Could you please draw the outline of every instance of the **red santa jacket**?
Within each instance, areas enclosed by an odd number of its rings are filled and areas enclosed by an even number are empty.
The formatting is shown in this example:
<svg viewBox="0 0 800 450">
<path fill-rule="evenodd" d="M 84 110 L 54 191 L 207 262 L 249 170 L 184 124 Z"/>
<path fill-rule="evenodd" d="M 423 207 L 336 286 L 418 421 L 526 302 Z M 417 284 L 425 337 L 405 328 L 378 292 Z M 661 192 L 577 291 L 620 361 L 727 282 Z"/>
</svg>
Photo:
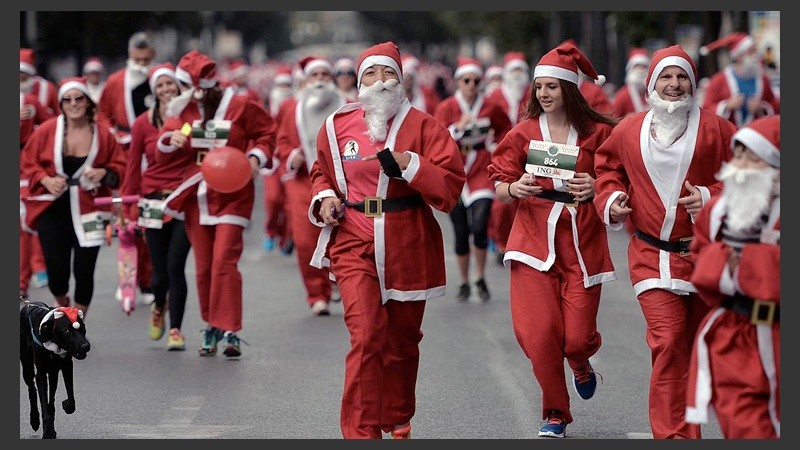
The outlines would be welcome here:
<svg viewBox="0 0 800 450">
<path fill-rule="evenodd" d="M 532 89 L 530 84 L 525 92 L 519 100 L 514 100 L 508 91 L 505 85 L 501 85 L 500 88 L 494 90 L 487 96 L 489 100 L 500 105 L 501 107 L 508 116 L 513 126 L 520 122 L 523 118 L 527 104 L 530 98 Z"/>
<path fill-rule="evenodd" d="M 110 213 L 94 205 L 93 201 L 94 197 L 111 195 L 110 187 L 103 185 L 92 191 L 85 190 L 76 182 L 87 167 L 105 168 L 116 173 L 122 179 L 126 162 L 125 154 L 110 132 L 95 124 L 94 136 L 87 159 L 69 180 L 74 181 L 62 195 L 70 195 L 72 211 L 72 221 L 81 247 L 98 246 L 104 244 L 105 234 L 99 223 L 110 217 Z M 57 197 L 49 192 L 41 182 L 44 177 L 60 175 L 67 177 L 62 165 L 65 119 L 62 114 L 48 120 L 36 128 L 23 149 L 22 176 L 29 180 L 29 194 L 24 200 L 27 213 L 25 220 L 27 226 L 32 230 L 36 230 L 38 217 L 48 208 Z"/>
<path fill-rule="evenodd" d="M 613 115 L 616 117 L 621 118 L 634 113 L 650 110 L 650 106 L 647 102 L 645 94 L 640 92 L 634 87 L 626 84 L 619 88 L 615 94 L 613 102 Z"/>
<path fill-rule="evenodd" d="M 183 220 L 186 202 L 197 202 L 200 207 L 200 224 L 232 223 L 246 228 L 249 224 L 255 197 L 254 184 L 251 179 L 244 188 L 232 193 L 221 193 L 210 188 L 203 179 L 199 160 L 203 151 L 214 151 L 192 137 L 183 149 L 169 145 L 170 137 L 185 124 L 198 125 L 201 117 L 195 102 L 190 102 L 178 116 L 167 119 L 157 142 L 156 161 L 171 164 L 183 165 L 184 169 L 182 182 L 166 200 L 164 213 Z M 237 96 L 232 88 L 226 88 L 214 117 L 215 121 L 225 120 L 230 121 L 230 130 L 227 139 L 210 144 L 217 148 L 223 146 L 233 147 L 259 159 L 261 167 L 271 167 L 275 143 L 275 124 L 268 112 L 262 107 L 243 96 Z"/>
<path fill-rule="evenodd" d="M 731 138 L 736 129 L 731 123 L 695 105 L 690 113 L 686 134 L 682 139 L 685 143 L 675 180 L 662 181 L 658 180 L 658 166 L 649 148 L 652 111 L 637 113 L 623 119 L 614 129 L 609 137 L 598 149 L 595 162 L 596 178 L 594 204 L 603 220 L 612 230 L 620 230 L 624 223 L 610 223 L 610 206 L 620 193 L 627 193 L 629 197 L 627 204 L 633 211 L 628 218 L 633 228 L 665 241 L 675 241 L 692 236 L 692 220 L 685 208 L 677 203 L 678 199 L 689 194 L 684 185 L 685 180 L 699 188 L 705 203 L 722 189 L 716 175 L 722 164 L 732 158 Z M 628 252 L 631 280 L 636 294 L 656 287 L 684 293 L 696 291 L 689 281 L 693 266 L 690 259 L 673 252 L 665 252 L 635 237 L 631 242 Z"/>
<path fill-rule="evenodd" d="M 445 295 L 446 277 L 443 239 L 440 227 L 430 207 L 449 212 L 456 204 L 466 178 L 458 147 L 447 130 L 431 115 L 417 110 L 407 100 L 393 119 L 385 147 L 398 151 L 410 152 L 412 159 L 401 180 L 388 177 L 380 172 L 376 197 L 393 198 L 419 194 L 428 205 L 384 214 L 374 219 L 375 255 L 383 302 L 393 299 L 402 301 L 425 300 Z M 313 197 L 309 209 L 309 219 L 322 229 L 311 265 L 319 268 L 329 265 L 328 251 L 336 245 L 336 228 L 324 225 L 319 213 L 321 199 L 333 196 L 347 200 L 348 182 L 342 167 L 342 153 L 346 142 L 337 140 L 336 134 L 337 124 L 358 120 L 363 121 L 364 113 L 360 103 L 348 103 L 327 118 L 324 131 L 320 131 L 317 142 L 318 158 L 312 168 Z M 343 219 L 338 227 L 356 226 Z"/>
<path fill-rule="evenodd" d="M 601 86 L 599 86 L 590 81 L 585 81 L 582 77 L 578 83 L 580 91 L 594 110 L 603 114 L 611 115 L 613 112 L 613 106 L 608 96 Z"/>
<path fill-rule="evenodd" d="M 99 101 L 97 112 L 98 121 L 111 128 L 120 143 L 127 146 L 131 141 L 130 131 L 136 117 L 135 111 L 133 105 L 131 91 L 137 86 L 129 86 L 129 82 L 126 75 L 127 69 L 122 68 L 109 75 Z"/>
<path fill-rule="evenodd" d="M 512 127 L 510 120 L 500 105 L 480 94 L 476 98 L 472 106 L 468 106 L 461 91 L 457 91 L 454 95 L 446 99 L 438 105 L 433 116 L 446 126 L 462 150 L 462 160 L 468 177 L 461 194 L 461 199 L 464 205 L 468 207 L 473 201 L 482 198 L 494 198 L 494 185 L 488 178 L 487 167 L 491 161 L 491 152 Z M 463 130 L 456 130 L 456 125 L 460 120 L 463 114 L 469 114 L 473 119 L 474 124 L 471 129 Z"/>
<path fill-rule="evenodd" d="M 533 197 L 515 201 L 518 205 L 507 243 L 504 264 L 508 267 L 513 259 L 541 271 L 550 270 L 557 256 L 554 241 L 563 239 L 572 242 L 577 239 L 576 252 L 583 263 L 584 287 L 616 279 L 608 246 L 606 229 L 592 205 L 588 203 L 574 207 L 542 198 Z M 492 161 L 488 169 L 490 179 L 496 183 L 517 181 L 525 171 L 530 140 L 552 142 L 545 113 L 538 117 L 527 119 L 515 126 L 498 145 L 492 156 Z M 596 123 L 594 133 L 580 138 L 572 127 L 566 144 L 580 146 L 575 171 L 595 176 L 594 165 L 596 151 L 610 134 L 612 129 L 610 125 Z M 566 207 L 573 218 L 571 233 L 557 236 L 555 218 L 561 215 Z M 537 177 L 537 182 L 546 190 L 566 191 L 563 181 L 544 177 Z"/>
<path fill-rule="evenodd" d="M 37 75 L 38 76 L 34 76 L 34 82 L 30 91 L 26 93 L 34 96 L 38 101 L 47 111 L 50 116 L 54 116 L 60 113 L 60 104 L 58 98 L 58 89 L 55 83 Z"/>
<path fill-rule="evenodd" d="M 730 98 L 740 92 L 737 80 L 732 67 L 728 66 L 710 77 L 709 83 L 704 92 L 703 108 L 714 112 L 730 121 L 738 127 L 745 125 L 755 118 L 748 115 L 743 115 L 741 110 L 733 111 L 728 110 L 727 103 Z M 761 99 L 762 115 L 778 114 L 780 110 L 780 100 L 775 95 L 771 87 L 771 83 L 768 76 L 762 71 L 756 78 L 756 88 L 754 96 Z"/>
</svg>

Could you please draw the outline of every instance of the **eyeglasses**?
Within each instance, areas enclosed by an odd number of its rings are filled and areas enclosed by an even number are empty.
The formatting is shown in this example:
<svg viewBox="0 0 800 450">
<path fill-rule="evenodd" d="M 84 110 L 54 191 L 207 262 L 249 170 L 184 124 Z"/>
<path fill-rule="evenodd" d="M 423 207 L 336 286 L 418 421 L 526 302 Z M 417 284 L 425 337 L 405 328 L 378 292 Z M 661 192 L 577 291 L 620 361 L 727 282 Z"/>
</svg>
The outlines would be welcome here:
<svg viewBox="0 0 800 450">
<path fill-rule="evenodd" d="M 62 100 L 65 103 L 69 103 L 73 102 L 78 104 L 83 103 L 86 99 L 87 98 L 84 94 L 79 96 L 73 97 L 63 97 Z"/>
<path fill-rule="evenodd" d="M 477 85 L 478 84 L 481 82 L 481 79 L 479 78 L 472 79 L 468 78 L 463 78 L 462 81 L 465 84 L 471 84 L 473 83 Z"/>
<path fill-rule="evenodd" d="M 336 71 L 334 75 L 338 77 L 339 76 L 345 75 L 356 76 L 355 72 L 353 71 Z"/>
</svg>

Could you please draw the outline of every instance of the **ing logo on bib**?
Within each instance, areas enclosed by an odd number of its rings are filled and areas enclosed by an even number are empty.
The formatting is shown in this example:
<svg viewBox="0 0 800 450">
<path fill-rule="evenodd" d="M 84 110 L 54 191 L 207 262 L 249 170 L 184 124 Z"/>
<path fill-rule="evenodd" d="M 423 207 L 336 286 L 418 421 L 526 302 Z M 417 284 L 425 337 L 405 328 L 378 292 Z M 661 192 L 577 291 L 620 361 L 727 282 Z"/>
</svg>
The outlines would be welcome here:
<svg viewBox="0 0 800 450">
<path fill-rule="evenodd" d="M 360 160 L 361 156 L 359 154 L 359 147 L 358 143 L 354 140 L 350 140 L 342 147 L 343 159 L 345 161 L 351 161 Z"/>
</svg>

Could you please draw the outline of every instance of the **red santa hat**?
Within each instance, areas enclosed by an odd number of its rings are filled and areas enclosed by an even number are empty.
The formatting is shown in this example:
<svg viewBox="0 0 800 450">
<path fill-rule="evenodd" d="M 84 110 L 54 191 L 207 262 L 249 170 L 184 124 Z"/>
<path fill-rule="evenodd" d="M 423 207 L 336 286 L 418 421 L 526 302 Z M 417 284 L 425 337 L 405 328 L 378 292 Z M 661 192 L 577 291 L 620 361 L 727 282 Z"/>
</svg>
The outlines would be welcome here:
<svg viewBox="0 0 800 450">
<path fill-rule="evenodd" d="M 84 75 L 86 75 L 92 72 L 105 73 L 105 68 L 100 59 L 96 57 L 90 57 L 84 65 L 82 70 Z"/>
<path fill-rule="evenodd" d="M 497 65 L 491 65 L 486 69 L 485 76 L 487 79 L 491 79 L 497 76 L 503 77 L 502 76 L 503 72 L 503 68 L 501 66 Z"/>
<path fill-rule="evenodd" d="M 626 72 L 631 71 L 635 66 L 640 65 L 647 67 L 649 67 L 650 62 L 650 58 L 647 49 L 637 47 L 633 48 L 629 51 L 628 59 L 626 65 Z"/>
<path fill-rule="evenodd" d="M 81 325 L 79 321 L 79 318 L 83 319 L 84 316 L 82 311 L 74 307 L 57 307 L 57 312 L 60 312 L 70 320 L 71 326 L 75 329 L 79 329 Z M 58 318 L 57 313 L 53 317 Z"/>
<path fill-rule="evenodd" d="M 664 69 L 669 66 L 678 66 L 685 70 L 689 77 L 692 85 L 692 95 L 695 95 L 697 87 L 698 71 L 692 59 L 684 50 L 680 45 L 674 45 L 669 47 L 657 50 L 653 55 L 646 80 L 648 95 L 655 89 L 655 83 L 657 78 Z"/>
<path fill-rule="evenodd" d="M 733 147 L 737 141 L 743 144 L 754 153 L 767 163 L 776 168 L 780 168 L 780 115 L 771 115 L 754 120 L 749 124 L 739 129 L 733 136 L 731 141 Z"/>
<path fill-rule="evenodd" d="M 90 99 L 91 95 L 90 96 L 89 90 L 86 84 L 86 77 L 70 77 L 62 80 L 59 85 L 58 94 L 58 98 L 59 102 L 62 101 L 64 96 L 66 92 L 73 89 L 77 89 L 83 93 Z"/>
<path fill-rule="evenodd" d="M 151 91 L 155 96 L 156 90 L 156 86 L 158 78 L 162 76 L 168 76 L 174 80 L 179 85 L 179 81 L 176 76 L 174 64 L 167 62 L 161 64 L 157 65 L 150 69 L 148 78 Z"/>
<path fill-rule="evenodd" d="M 597 85 L 601 86 L 605 81 L 607 77 L 598 74 L 589 60 L 572 41 L 566 41 L 542 56 L 535 68 L 533 78 L 544 77 L 551 77 L 571 82 L 577 85 L 579 78 L 579 71 L 583 73 L 594 81 Z"/>
<path fill-rule="evenodd" d="M 465 75 L 470 74 L 476 74 L 479 78 L 483 77 L 483 73 L 482 66 L 481 62 L 476 59 L 463 56 L 457 56 L 457 67 L 454 73 L 454 78 L 458 79 Z"/>
<path fill-rule="evenodd" d="M 35 64 L 35 54 L 33 49 L 27 48 L 20 48 L 20 71 L 27 74 L 31 76 L 36 76 L 37 72 Z"/>
<path fill-rule="evenodd" d="M 517 68 L 521 69 L 528 73 L 529 67 L 526 61 L 524 53 L 519 51 L 508 51 L 504 56 L 504 61 L 503 70 L 510 71 Z"/>
<path fill-rule="evenodd" d="M 337 60 L 334 65 L 334 68 L 337 73 L 352 73 L 354 76 L 356 68 L 355 66 L 356 62 L 352 58 L 346 57 L 342 57 Z"/>
<path fill-rule="evenodd" d="M 313 71 L 319 68 L 323 68 L 333 75 L 333 66 L 331 62 L 327 59 L 322 57 L 312 56 L 308 56 L 299 61 L 299 64 L 303 71 L 305 76 L 309 76 Z"/>
<path fill-rule="evenodd" d="M 238 58 L 240 59 L 235 59 L 229 62 L 228 66 L 230 78 L 238 78 L 246 75 L 249 69 L 249 65 L 247 63 L 244 59 Z"/>
<path fill-rule="evenodd" d="M 703 46 L 699 50 L 700 55 L 705 56 L 714 51 L 724 47 L 727 47 L 730 57 L 736 59 L 754 47 L 755 43 L 752 37 L 745 33 L 741 32 L 734 32 L 723 38 L 721 38 Z"/>
<path fill-rule="evenodd" d="M 181 58 L 177 67 L 186 73 L 176 77 L 183 82 L 186 76 L 191 80 L 191 85 L 199 89 L 207 89 L 213 87 L 218 84 L 216 69 L 216 62 L 206 55 L 196 50 L 192 50 Z"/>
<path fill-rule="evenodd" d="M 420 66 L 420 61 L 416 56 L 409 54 L 405 54 L 401 56 L 401 66 L 404 73 L 416 73 Z"/>
<path fill-rule="evenodd" d="M 283 84 L 286 85 L 291 85 L 293 81 L 292 75 L 292 71 L 291 67 L 286 65 L 281 65 L 277 70 L 273 79 L 273 85 L 279 85 Z"/>
<path fill-rule="evenodd" d="M 362 74 L 369 68 L 377 64 L 384 65 L 392 68 L 397 72 L 399 80 L 402 84 L 403 78 L 403 73 L 401 69 L 401 59 L 399 49 L 395 43 L 387 41 L 365 49 L 361 54 L 358 61 L 357 84 L 360 87 Z"/>
</svg>

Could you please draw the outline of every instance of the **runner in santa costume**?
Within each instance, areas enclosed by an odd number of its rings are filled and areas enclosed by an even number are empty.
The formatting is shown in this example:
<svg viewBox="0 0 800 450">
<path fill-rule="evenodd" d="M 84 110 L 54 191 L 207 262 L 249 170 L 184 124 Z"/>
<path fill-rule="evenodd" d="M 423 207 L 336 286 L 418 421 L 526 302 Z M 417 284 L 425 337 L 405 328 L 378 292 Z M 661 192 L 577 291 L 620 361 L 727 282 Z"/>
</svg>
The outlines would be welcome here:
<svg viewBox="0 0 800 450">
<path fill-rule="evenodd" d="M 634 113 L 648 110 L 650 107 L 646 100 L 647 92 L 646 78 L 650 63 L 650 58 L 647 49 L 643 48 L 631 48 L 626 65 L 626 73 L 624 85 L 620 87 L 614 95 L 613 106 L 613 112 L 614 116 L 621 118 Z"/>
<path fill-rule="evenodd" d="M 20 92 L 27 94 L 33 95 L 42 106 L 46 108 L 48 114 L 52 116 L 57 115 L 60 111 L 58 95 L 58 90 L 55 83 L 40 76 L 36 68 L 35 53 L 33 49 L 27 48 L 20 48 Z"/>
<path fill-rule="evenodd" d="M 513 126 L 501 106 L 486 98 L 479 88 L 483 74 L 481 62 L 475 59 L 459 55 L 454 75 L 458 85 L 454 95 L 441 102 L 436 108 L 434 115 L 449 131 L 461 148 L 462 158 L 467 175 L 467 181 L 463 188 L 460 200 L 450 214 L 455 234 L 455 248 L 461 281 L 457 298 L 461 301 L 467 301 L 471 295 L 470 272 L 471 253 L 474 257 L 476 279 L 475 283 L 480 299 L 487 302 L 490 298 L 490 293 L 484 277 L 488 241 L 487 232 L 495 185 L 488 178 L 487 167 L 491 159 L 491 152 Z"/>
<path fill-rule="evenodd" d="M 430 114 L 433 114 L 441 99 L 434 89 L 427 85 L 423 84 L 419 78 L 421 63 L 417 57 L 409 54 L 401 56 L 401 68 L 403 72 L 403 80 L 406 90 L 406 95 L 413 107 Z"/>
<path fill-rule="evenodd" d="M 649 397 L 649 418 L 654 438 L 700 438 L 700 427 L 684 422 L 687 379 L 691 343 L 700 321 L 707 310 L 698 299 L 693 286 L 689 281 L 694 265 L 689 257 L 688 248 L 692 235 L 692 218 L 721 186 L 715 176 L 722 164 L 731 158 L 731 138 L 736 129 L 729 121 L 699 107 L 692 96 L 696 91 L 697 70 L 690 56 L 678 44 L 654 52 L 647 79 L 649 110 L 626 117 L 615 127 L 610 136 L 597 151 L 595 163 L 596 176 L 594 205 L 606 224 L 613 230 L 620 230 L 629 219 L 635 232 L 628 246 L 628 262 L 631 281 L 646 322 L 646 339 L 651 351 L 652 368 Z"/>
<path fill-rule="evenodd" d="M 394 438 L 409 438 L 416 407 L 416 388 L 422 333 L 421 327 L 426 300 L 445 295 L 446 273 L 442 232 L 431 208 L 448 212 L 455 206 L 466 178 L 458 147 L 445 127 L 431 115 L 412 107 L 403 93 L 400 50 L 390 41 L 363 50 L 358 61 L 359 102 L 346 104 L 327 119 L 317 138 L 318 157 L 312 168 L 313 196 L 308 212 L 309 219 L 322 229 L 312 264 L 320 268 L 329 264 L 341 291 L 345 323 L 349 332 L 351 346 L 345 360 L 345 376 L 340 418 L 343 438 L 382 438 L 381 431 L 391 433 Z"/>
<path fill-rule="evenodd" d="M 546 420 L 537 435 L 564 438 L 566 425 L 573 421 L 564 368 L 565 359 L 573 374 L 571 382 L 582 399 L 593 397 L 597 381 L 589 360 L 600 348 L 602 340 L 596 324 L 602 283 L 614 280 L 615 274 L 607 242 L 606 229 L 590 202 L 593 194 L 595 151 L 609 135 L 616 121 L 593 110 L 577 88 L 579 70 L 602 83 L 606 77 L 597 74 L 591 63 L 579 49 L 570 43 L 563 43 L 544 55 L 534 69 L 533 96 L 525 113 L 526 118 L 512 129 L 494 150 L 488 170 L 490 179 L 495 183 L 497 200 L 518 203 L 504 258 L 504 265 L 510 269 L 510 298 L 512 325 L 519 345 L 531 362 L 534 375 L 542 391 L 541 419 Z M 535 176 L 525 170 L 532 141 L 579 146 L 574 168 L 575 175 L 569 179 Z"/>
<path fill-rule="evenodd" d="M 726 48 L 732 62 L 711 77 L 704 96 L 703 108 L 708 109 L 729 120 L 738 127 L 744 126 L 756 118 L 780 113 L 780 100 L 773 92 L 768 75 L 763 67 L 753 38 L 746 33 L 736 32 L 703 46 L 699 50 L 701 55 L 707 55 L 716 50 Z"/>
<path fill-rule="evenodd" d="M 306 293 L 305 300 L 313 315 L 328 315 L 331 298 L 331 283 L 328 269 L 312 267 L 310 262 L 317 244 L 318 228 L 308 220 L 308 209 L 312 196 L 312 184 L 309 174 L 312 166 L 317 157 L 317 136 L 327 116 L 334 112 L 348 101 L 338 90 L 333 80 L 333 66 L 327 59 L 314 56 L 309 56 L 299 61 L 307 80 L 297 99 L 291 99 L 284 103 L 281 109 L 276 142 L 276 156 L 285 168 L 284 185 L 286 196 L 286 208 L 297 257 L 299 271 Z"/>
<path fill-rule="evenodd" d="M 275 136 L 275 126 L 269 113 L 261 106 L 236 93 L 233 88 L 222 88 L 216 77 L 216 62 L 201 52 L 193 50 L 182 57 L 177 67 L 190 75 L 193 85 L 187 97 L 183 94 L 169 103 L 188 98 L 194 99 L 183 106 L 179 115 L 167 119 L 158 138 L 156 160 L 180 159 L 184 165 L 183 181 L 165 200 L 164 213 L 184 220 L 195 257 L 196 278 L 201 317 L 208 324 L 199 352 L 201 356 L 212 356 L 216 354 L 218 340 L 223 340 L 225 356 L 234 357 L 241 355 L 240 340 L 236 333 L 242 329 L 242 278 L 237 265 L 243 251 L 243 232 L 249 226 L 255 198 L 255 185 L 251 178 L 244 187 L 227 194 L 213 189 L 205 180 L 201 168 L 203 157 L 221 146 L 232 147 L 246 153 L 251 167 L 251 177 L 257 176 L 259 169 L 272 161 Z"/>
<path fill-rule="evenodd" d="M 691 281 L 697 289 L 701 300 L 712 308 L 701 326 L 693 348 L 689 377 L 686 417 L 688 423 L 706 424 L 712 411 L 726 439 L 780 439 L 780 119 L 779 114 L 752 121 L 734 135 L 733 160 L 721 169 L 719 177 L 725 185 L 722 195 L 714 198 L 697 216 L 695 223 L 695 236 L 691 249 L 696 264 Z"/>
</svg>

